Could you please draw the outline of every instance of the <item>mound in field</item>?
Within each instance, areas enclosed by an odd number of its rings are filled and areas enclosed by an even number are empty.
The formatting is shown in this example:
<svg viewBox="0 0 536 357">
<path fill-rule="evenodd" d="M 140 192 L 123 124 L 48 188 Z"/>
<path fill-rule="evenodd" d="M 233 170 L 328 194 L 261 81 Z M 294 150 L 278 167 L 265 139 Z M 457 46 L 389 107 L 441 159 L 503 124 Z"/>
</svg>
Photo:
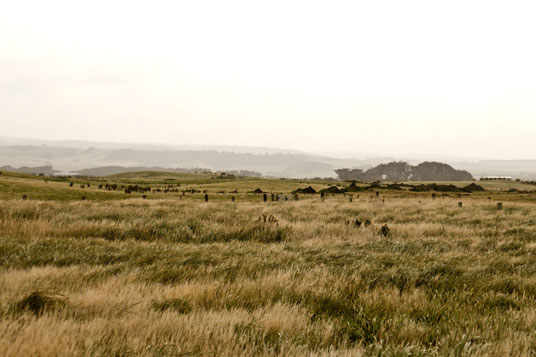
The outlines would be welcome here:
<svg viewBox="0 0 536 357">
<path fill-rule="evenodd" d="M 292 192 L 292 193 L 297 194 L 297 193 L 304 194 L 314 194 L 318 192 L 315 190 L 310 186 L 309 186 L 305 188 L 300 188 Z"/>
<path fill-rule="evenodd" d="M 431 191 L 444 192 L 482 192 L 486 190 L 477 184 L 471 183 L 471 184 L 461 188 L 454 185 L 439 185 L 434 183 L 432 184 L 425 184 L 411 187 L 410 191 L 419 192 Z"/>
<path fill-rule="evenodd" d="M 434 183 L 432 184 L 423 184 L 415 186 L 413 186 L 410 190 L 410 191 L 415 192 L 425 192 L 429 191 L 444 192 L 467 192 L 466 190 L 458 187 L 454 185 L 439 185 Z"/>
<path fill-rule="evenodd" d="M 335 186 L 331 186 L 327 188 L 320 191 L 320 192 L 327 193 L 331 193 L 336 194 L 345 192 L 340 190 Z"/>
<path fill-rule="evenodd" d="M 263 191 L 259 188 L 258 188 L 254 190 L 249 193 L 259 194 L 266 193 Z"/>
<path fill-rule="evenodd" d="M 350 186 L 348 186 L 345 190 L 345 192 L 359 192 L 364 191 L 368 188 L 364 187 L 361 187 L 356 185 L 355 182 L 352 182 Z"/>
<path fill-rule="evenodd" d="M 481 186 L 474 183 L 472 183 L 468 185 L 464 187 L 463 186 L 463 190 L 467 191 L 468 192 L 482 192 L 486 190 Z"/>
</svg>

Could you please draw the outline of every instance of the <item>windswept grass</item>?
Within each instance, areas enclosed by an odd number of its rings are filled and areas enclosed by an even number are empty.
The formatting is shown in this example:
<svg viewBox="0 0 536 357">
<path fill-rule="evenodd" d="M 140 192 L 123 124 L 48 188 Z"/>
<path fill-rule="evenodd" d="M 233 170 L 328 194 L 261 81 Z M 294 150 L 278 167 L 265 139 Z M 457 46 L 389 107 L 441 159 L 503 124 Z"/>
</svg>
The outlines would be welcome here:
<svg viewBox="0 0 536 357">
<path fill-rule="evenodd" d="M 65 303 L 64 298 L 62 295 L 52 292 L 44 290 L 39 291 L 33 291 L 27 296 L 18 301 L 12 305 L 10 309 L 12 313 L 19 313 L 30 312 L 37 316 L 42 314 L 47 311 L 49 311 L 64 305 Z"/>
<path fill-rule="evenodd" d="M 4 199 L 0 205 L 0 355 L 13 356 L 40 355 L 134 355 L 159 356 L 208 355 L 224 356 L 239 355 L 401 355 L 530 355 L 536 352 L 534 327 L 536 314 L 536 205 L 506 199 L 503 211 L 496 208 L 496 199 L 504 193 L 492 193 L 492 202 L 482 195 L 463 196 L 463 208 L 458 208 L 459 197 L 437 197 L 383 191 L 378 199 L 365 194 L 349 203 L 348 197 L 305 197 L 297 201 L 279 202 L 212 200 L 207 203 L 188 198 L 109 200 L 48 199 L 36 200 Z"/>
</svg>

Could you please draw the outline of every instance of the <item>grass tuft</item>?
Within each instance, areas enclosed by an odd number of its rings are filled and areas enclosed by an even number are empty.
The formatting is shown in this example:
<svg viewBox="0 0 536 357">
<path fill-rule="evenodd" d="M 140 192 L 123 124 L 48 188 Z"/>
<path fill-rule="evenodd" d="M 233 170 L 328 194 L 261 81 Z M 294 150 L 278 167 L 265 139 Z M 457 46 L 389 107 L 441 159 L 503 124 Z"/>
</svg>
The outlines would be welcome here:
<svg viewBox="0 0 536 357">
<path fill-rule="evenodd" d="M 39 291 L 35 291 L 31 293 L 25 297 L 12 305 L 12 312 L 23 313 L 27 311 L 32 312 L 35 316 L 39 316 L 46 312 L 65 305 L 65 297 L 59 294 L 44 290 Z"/>
<path fill-rule="evenodd" d="M 172 299 L 166 299 L 158 301 L 153 301 L 152 306 L 153 309 L 161 312 L 169 310 L 181 314 L 187 314 L 191 312 L 192 308 L 191 304 L 187 301 L 183 299 L 177 298 Z"/>
</svg>

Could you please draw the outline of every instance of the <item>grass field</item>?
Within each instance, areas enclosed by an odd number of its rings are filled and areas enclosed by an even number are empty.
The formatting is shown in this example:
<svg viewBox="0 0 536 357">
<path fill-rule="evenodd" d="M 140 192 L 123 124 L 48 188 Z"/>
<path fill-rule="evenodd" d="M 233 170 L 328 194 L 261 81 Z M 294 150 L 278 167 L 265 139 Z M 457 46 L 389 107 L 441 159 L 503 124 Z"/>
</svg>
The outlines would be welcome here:
<svg viewBox="0 0 536 357">
<path fill-rule="evenodd" d="M 431 197 L 431 193 L 379 190 L 378 198 L 372 191 L 349 196 L 331 195 L 322 201 L 319 195 L 300 196 L 298 201 L 262 202 L 262 196 L 246 193 L 256 188 L 287 194 L 299 187 L 324 188 L 337 183 L 270 179 L 215 179 L 210 176 L 173 176 L 142 173 L 94 179 L 56 179 L 1 173 L 0 186 L 0 356 L 208 356 L 267 355 L 290 356 L 388 355 L 521 356 L 536 354 L 536 193 L 508 193 L 510 187 L 528 191 L 535 187 L 508 182 L 481 183 L 490 191 L 472 194 Z M 149 192 L 144 200 L 141 193 L 99 188 L 104 182 L 147 186 L 164 189 L 171 185 L 180 192 Z M 193 189 L 209 193 L 209 203 L 203 202 L 204 193 L 184 194 L 179 190 Z M 498 201 L 505 203 L 503 210 L 497 210 Z"/>
</svg>

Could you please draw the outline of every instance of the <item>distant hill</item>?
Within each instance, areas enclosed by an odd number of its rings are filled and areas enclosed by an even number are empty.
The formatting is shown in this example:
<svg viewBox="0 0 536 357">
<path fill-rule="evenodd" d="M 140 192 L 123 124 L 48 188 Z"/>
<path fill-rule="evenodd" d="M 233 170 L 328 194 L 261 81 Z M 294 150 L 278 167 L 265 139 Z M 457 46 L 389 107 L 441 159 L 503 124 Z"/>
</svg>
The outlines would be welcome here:
<svg viewBox="0 0 536 357">
<path fill-rule="evenodd" d="M 83 176 L 104 176 L 115 175 L 124 173 L 139 172 L 143 171 L 164 172 L 187 173 L 202 172 L 207 170 L 205 169 L 189 169 L 175 168 L 175 169 L 159 167 L 139 167 L 107 166 L 102 167 L 98 167 L 79 170 L 75 172 Z"/>
<path fill-rule="evenodd" d="M 338 167 L 362 167 L 366 165 L 359 160 L 338 159 L 298 153 L 281 152 L 263 153 L 254 153 L 208 150 L 182 150 L 163 148 L 107 148 L 91 147 L 83 148 L 46 145 L 0 145 L 0 166 L 22 167 L 36 167 L 49 166 L 55 170 L 73 172 L 79 172 L 84 175 L 98 176 L 123 172 L 153 169 L 160 171 L 189 169 L 194 170 L 227 171 L 247 171 L 259 173 L 265 176 L 294 178 L 335 177 L 334 169 Z"/>
<path fill-rule="evenodd" d="M 52 166 L 48 166 L 30 167 L 24 166 L 17 168 L 7 165 L 9 166 L 2 166 L 0 167 L 0 171 L 7 171 L 20 173 L 31 174 L 39 175 L 40 174 L 48 176 L 51 176 L 60 172 L 61 171 L 55 170 Z"/>
<path fill-rule="evenodd" d="M 393 181 L 397 182 L 404 181 L 465 181 L 473 179 L 472 175 L 468 172 L 463 170 L 456 170 L 449 165 L 444 163 L 434 162 L 424 162 L 415 166 L 410 165 L 405 162 L 391 162 L 386 164 L 381 164 L 365 171 L 360 169 L 337 169 L 335 171 L 340 179 L 346 181 L 362 181 L 366 182 L 379 181 Z"/>
<path fill-rule="evenodd" d="M 169 170 L 186 169 L 220 171 L 253 171 L 269 177 L 302 178 L 335 177 L 335 169 L 346 168 L 355 172 L 368 172 L 365 177 L 377 177 L 382 175 L 407 177 L 404 164 L 400 168 L 388 162 L 408 162 L 415 167 L 424 160 L 437 161 L 435 155 L 416 160 L 409 157 L 394 157 L 390 156 L 370 157 L 363 155 L 359 158 L 338 158 L 290 150 L 271 148 L 234 146 L 168 145 L 79 141 L 55 141 L 35 139 L 9 138 L 0 136 L 0 166 L 9 166 L 16 171 L 50 174 L 54 171 L 73 172 L 88 169 L 93 170 L 83 173 L 88 175 L 107 171 L 106 167 L 115 167 L 119 172 L 109 169 L 115 174 L 131 168 L 136 171 L 154 168 Z M 526 180 L 536 180 L 536 160 L 503 160 L 463 161 L 462 159 L 450 158 L 442 161 L 456 169 L 469 171 L 474 177 L 499 176 L 509 176 Z M 448 167 L 443 172 L 429 168 L 420 173 L 418 168 L 410 172 L 417 177 L 431 171 L 442 177 L 450 175 Z M 51 171 L 46 171 L 47 166 Z"/>
<path fill-rule="evenodd" d="M 112 166 L 106 166 L 102 167 L 99 167 L 84 169 L 74 172 L 83 176 L 105 176 L 144 171 L 156 172 L 181 173 L 212 173 L 210 170 L 201 168 L 186 169 L 184 168 L 174 168 L 152 167 L 134 167 Z M 231 175 L 237 176 L 258 177 L 263 176 L 259 173 L 254 171 L 244 170 L 226 170 L 225 173 Z"/>
</svg>

